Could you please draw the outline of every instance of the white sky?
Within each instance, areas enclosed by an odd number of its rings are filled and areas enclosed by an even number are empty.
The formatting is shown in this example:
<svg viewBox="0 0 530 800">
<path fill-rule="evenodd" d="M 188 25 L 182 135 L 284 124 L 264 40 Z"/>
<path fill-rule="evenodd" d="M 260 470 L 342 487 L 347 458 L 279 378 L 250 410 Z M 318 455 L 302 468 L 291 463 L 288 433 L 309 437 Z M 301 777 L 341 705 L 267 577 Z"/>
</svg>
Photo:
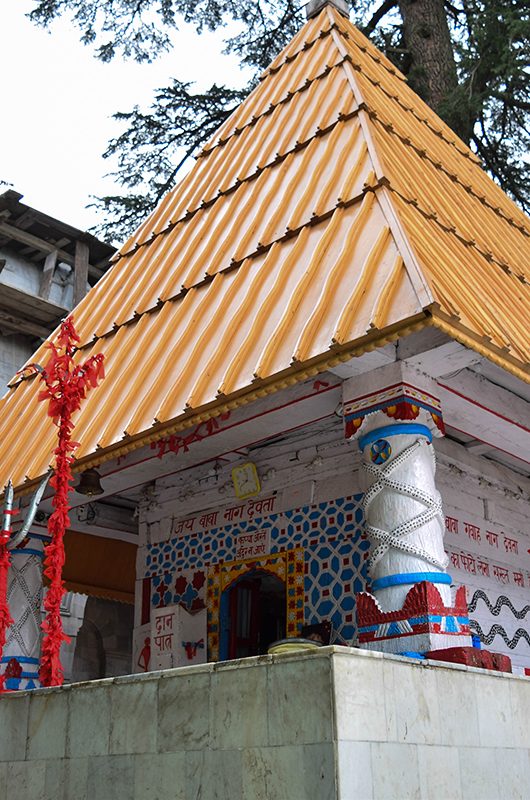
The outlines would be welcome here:
<svg viewBox="0 0 530 800">
<path fill-rule="evenodd" d="M 95 209 L 85 209 L 91 195 L 110 194 L 116 190 L 111 179 L 102 177 L 113 168 L 113 163 L 100 157 L 109 139 L 121 131 L 121 126 L 110 118 L 115 111 L 129 111 L 136 103 L 145 108 L 150 104 L 154 88 L 169 85 L 171 77 L 197 81 L 197 88 L 208 88 L 214 81 L 235 84 L 241 74 L 235 58 L 221 55 L 222 35 L 204 33 L 198 37 L 191 27 L 182 26 L 175 36 L 175 49 L 152 64 L 138 64 L 116 58 L 109 64 L 102 64 L 94 58 L 90 49 L 79 42 L 79 31 L 61 19 L 49 32 L 31 24 L 25 15 L 34 5 L 28 0 L 3 0 L 0 4 L 0 49 L 4 66 L 1 92 L 0 143 L 0 180 L 9 181 L 17 191 L 24 195 L 23 202 L 81 229 L 86 229 L 97 222 Z"/>
</svg>

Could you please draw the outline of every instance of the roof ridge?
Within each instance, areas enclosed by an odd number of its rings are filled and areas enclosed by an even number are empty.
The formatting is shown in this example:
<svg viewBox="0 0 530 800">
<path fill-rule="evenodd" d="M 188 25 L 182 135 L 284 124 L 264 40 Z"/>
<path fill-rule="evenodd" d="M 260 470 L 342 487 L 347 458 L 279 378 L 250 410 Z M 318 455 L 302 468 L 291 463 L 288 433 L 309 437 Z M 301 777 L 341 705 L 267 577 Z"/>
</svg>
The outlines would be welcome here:
<svg viewBox="0 0 530 800">
<path fill-rule="evenodd" d="M 453 147 L 463 156 L 480 166 L 482 162 L 458 136 L 454 133 L 454 140 L 447 137 L 442 129 L 434 127 L 428 118 L 420 116 L 414 107 L 410 106 L 403 102 L 399 95 L 390 93 L 381 83 L 375 80 L 365 72 L 362 76 L 367 79 L 373 86 L 377 87 L 388 97 L 396 101 L 401 108 L 410 113 L 420 122 L 425 125 L 436 135 L 452 147 Z M 349 62 L 355 71 L 362 72 L 362 64 L 355 62 L 351 56 L 349 58 L 345 56 L 344 61 Z"/>
<path fill-rule="evenodd" d="M 397 211 L 383 191 L 383 201 L 379 203 L 402 258 L 404 265 L 417 299 L 423 307 L 435 301 L 433 295 L 411 244 L 405 232 Z M 370 129 L 372 123 L 366 111 L 367 105 L 362 92 L 355 79 L 344 66 L 345 74 L 359 109 L 358 114 L 360 124 L 374 169 L 376 185 L 380 185 L 384 188 L 384 182 L 388 180 L 385 174 L 372 133 Z M 352 63 L 352 59 L 345 46 L 340 39 L 335 41 L 343 58 L 342 64 Z M 335 29 L 331 34 L 335 38 Z"/>
<path fill-rule="evenodd" d="M 523 285 L 530 286 L 530 281 L 523 275 L 515 273 L 506 263 L 499 260 L 489 251 L 480 247 L 476 240 L 469 239 L 454 226 L 445 224 L 434 211 L 430 211 L 421 206 L 419 202 L 413 198 L 409 197 L 401 191 L 389 184 L 387 188 L 399 197 L 406 203 L 416 208 L 425 218 L 433 221 L 443 230 L 454 235 L 464 244 L 477 250 L 488 262 L 496 264 L 499 267 L 507 274 L 520 281 Z"/>
<path fill-rule="evenodd" d="M 392 75 L 405 83 L 408 82 L 406 76 L 390 60 L 386 55 L 378 50 L 378 49 L 364 33 L 361 28 L 356 25 L 348 18 L 328 7 L 328 11 L 333 19 L 333 24 L 331 27 L 338 29 L 345 37 L 351 41 L 352 45 L 362 51 L 375 62 L 380 64 L 384 69 Z M 367 43 L 367 45 L 361 44 L 357 42 L 353 34 L 359 34 Z M 351 34 L 348 29 L 351 28 Z"/>
<path fill-rule="evenodd" d="M 376 111 L 370 108 L 366 108 L 366 113 L 373 118 L 389 133 L 396 136 L 405 145 L 412 148 L 420 157 L 425 158 L 438 170 L 442 172 L 452 180 L 457 183 L 466 191 L 479 201 L 483 205 L 491 210 L 509 224 L 518 230 L 526 236 L 530 237 L 530 230 L 505 213 L 499 206 L 495 206 L 488 202 L 486 197 L 477 193 L 471 184 L 464 182 L 457 173 L 452 172 L 445 168 L 442 162 L 434 159 L 428 151 L 416 145 L 408 136 L 401 134 L 395 126 L 381 119 Z M 482 169 L 477 163 L 477 168 Z"/>
<path fill-rule="evenodd" d="M 408 79 L 396 68 L 387 66 L 386 60 L 376 56 L 370 49 L 355 42 L 346 29 L 341 28 L 337 21 L 333 20 L 327 30 L 321 32 L 313 39 L 307 42 L 294 53 L 285 57 L 276 67 L 265 70 L 260 77 L 261 82 L 269 76 L 279 72 L 282 67 L 294 61 L 300 55 L 312 47 L 319 41 L 331 35 L 336 30 L 345 38 L 351 41 L 352 46 L 362 51 L 375 62 L 380 64 L 388 72 L 406 83 Z M 289 92 L 287 96 L 275 104 L 271 104 L 267 110 L 255 117 L 249 122 L 239 128 L 235 128 L 233 132 L 225 138 L 217 141 L 211 146 L 205 145 L 197 155 L 196 159 L 202 158 L 218 147 L 222 146 L 263 117 L 273 112 L 278 106 L 289 101 L 291 97 L 309 88 L 314 81 L 322 79 L 333 69 L 340 66 L 346 60 L 356 64 L 350 53 L 346 53 L 340 62 L 327 67 L 327 69 L 292 92 Z M 361 64 L 355 65 L 361 70 Z M 412 108 L 406 108 L 413 112 Z"/>
<path fill-rule="evenodd" d="M 294 61 L 299 55 L 312 47 L 320 40 L 332 34 L 333 30 L 337 30 L 346 38 L 350 40 L 352 45 L 362 51 L 375 62 L 379 64 L 390 73 L 405 83 L 407 80 L 401 71 L 391 63 L 387 57 L 379 55 L 370 48 L 355 41 L 348 30 L 340 25 L 345 19 L 342 14 L 338 13 L 336 19 L 331 8 L 330 26 L 324 30 L 319 29 L 318 34 L 312 39 L 304 40 L 303 44 L 295 51 L 286 55 L 283 60 L 272 66 L 270 66 L 263 71 L 259 77 L 260 82 L 264 80 L 268 77 L 278 72 L 283 66 Z M 349 19 L 347 23 L 357 31 L 362 36 L 367 39 L 360 29 L 353 25 Z M 324 13 L 329 10 L 325 8 Z"/>
<path fill-rule="evenodd" d="M 398 211 L 393 204 L 388 196 L 388 188 L 385 177 L 379 183 L 380 190 L 377 195 L 379 203 L 397 247 L 398 252 L 401 256 L 406 271 L 418 301 L 423 308 L 430 306 L 435 300 L 428 281 L 425 276 L 422 268 Z"/>
</svg>

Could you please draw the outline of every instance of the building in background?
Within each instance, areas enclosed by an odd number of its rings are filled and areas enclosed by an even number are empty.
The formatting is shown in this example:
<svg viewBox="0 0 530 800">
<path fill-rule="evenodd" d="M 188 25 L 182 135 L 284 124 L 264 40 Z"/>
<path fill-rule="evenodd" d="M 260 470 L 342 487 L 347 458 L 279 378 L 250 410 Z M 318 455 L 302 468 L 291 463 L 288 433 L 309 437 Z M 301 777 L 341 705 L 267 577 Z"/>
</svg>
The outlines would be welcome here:
<svg viewBox="0 0 530 800">
<path fill-rule="evenodd" d="M 105 243 L 88 233 L 77 229 L 21 202 L 23 195 L 9 188 L 0 195 L 0 395 L 4 393 L 7 383 L 32 354 L 40 342 L 48 337 L 58 323 L 85 295 L 109 267 L 115 248 Z"/>
<path fill-rule="evenodd" d="M 23 203 L 21 194 L 11 189 L 0 194 L 0 395 L 7 391 L 7 384 L 40 344 L 106 272 L 116 249 L 93 236 Z M 66 680 L 103 677 L 128 671 L 130 664 L 130 636 L 126 631 L 117 642 L 115 634 L 117 616 L 122 620 L 118 627 L 127 627 L 127 608 L 108 599 L 92 597 L 87 607 L 87 595 L 69 591 L 63 602 L 63 624 L 72 641 L 62 649 Z M 11 602 L 27 602 L 23 584 L 11 585 Z M 76 652 L 77 633 L 80 632 L 80 645 Z M 88 508 L 81 512 L 90 515 L 92 509 Z M 7 659 L 11 642 L 8 636 Z M 15 554 L 15 566 L 20 554 Z"/>
</svg>

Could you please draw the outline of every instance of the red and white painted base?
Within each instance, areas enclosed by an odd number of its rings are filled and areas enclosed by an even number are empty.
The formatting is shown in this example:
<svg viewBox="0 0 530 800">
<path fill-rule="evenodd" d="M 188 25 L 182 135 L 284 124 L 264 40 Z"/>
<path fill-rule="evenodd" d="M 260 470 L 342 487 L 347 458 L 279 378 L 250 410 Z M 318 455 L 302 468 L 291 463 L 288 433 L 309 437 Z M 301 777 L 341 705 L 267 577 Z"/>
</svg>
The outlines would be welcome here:
<svg viewBox="0 0 530 800">
<path fill-rule="evenodd" d="M 422 581 L 409 590 L 402 608 L 394 611 L 383 611 L 375 597 L 368 593 L 357 594 L 357 619 L 359 627 L 358 640 L 361 647 L 373 650 L 382 650 L 393 653 L 425 653 L 434 649 L 452 648 L 458 645 L 467 646 L 470 641 L 470 635 L 465 586 L 458 589 L 452 607 L 446 606 L 436 586 L 428 581 Z"/>
</svg>

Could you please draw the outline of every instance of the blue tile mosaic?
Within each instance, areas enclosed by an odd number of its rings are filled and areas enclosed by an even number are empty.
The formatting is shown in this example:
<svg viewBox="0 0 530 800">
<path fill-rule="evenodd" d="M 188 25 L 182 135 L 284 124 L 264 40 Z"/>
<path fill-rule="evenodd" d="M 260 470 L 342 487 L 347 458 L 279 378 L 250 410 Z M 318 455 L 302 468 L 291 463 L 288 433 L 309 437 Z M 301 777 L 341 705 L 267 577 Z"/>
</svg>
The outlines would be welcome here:
<svg viewBox="0 0 530 800">
<path fill-rule="evenodd" d="M 363 514 L 360 494 L 296 509 L 205 531 L 187 538 L 181 535 L 163 543 L 147 546 L 145 577 L 152 577 L 152 607 L 181 602 L 189 608 L 202 602 L 204 595 L 202 584 L 198 589 L 199 580 L 193 577 L 218 563 L 235 559 L 236 539 L 238 533 L 269 530 L 272 553 L 302 546 L 305 551 L 305 622 L 310 625 L 327 618 L 332 622 L 335 640 L 350 644 L 355 637 L 354 595 L 365 589 L 367 578 L 367 561 L 369 544 L 362 531 Z"/>
</svg>

